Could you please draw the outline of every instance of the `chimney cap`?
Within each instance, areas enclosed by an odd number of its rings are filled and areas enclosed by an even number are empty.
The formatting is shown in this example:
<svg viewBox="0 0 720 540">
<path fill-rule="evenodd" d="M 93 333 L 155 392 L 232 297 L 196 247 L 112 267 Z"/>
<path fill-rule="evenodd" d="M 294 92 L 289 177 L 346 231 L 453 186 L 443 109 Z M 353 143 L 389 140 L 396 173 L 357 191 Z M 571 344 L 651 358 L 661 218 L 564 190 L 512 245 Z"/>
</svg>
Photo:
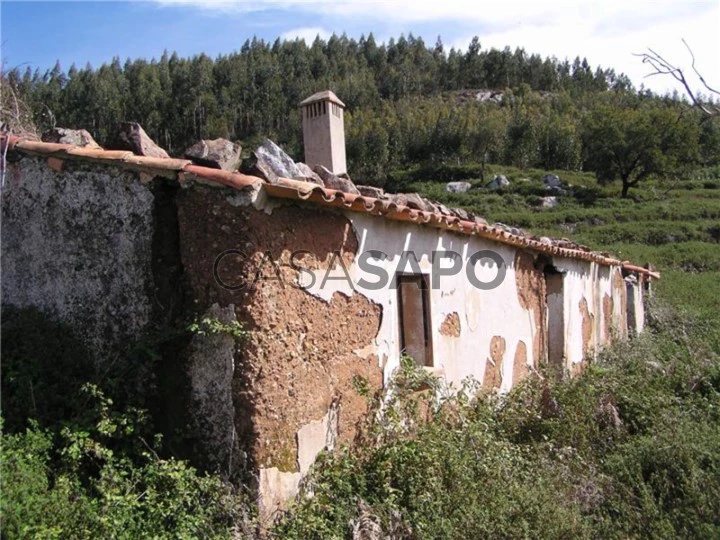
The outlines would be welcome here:
<svg viewBox="0 0 720 540">
<path fill-rule="evenodd" d="M 302 101 L 299 105 L 301 107 L 317 102 L 322 101 L 329 101 L 334 103 L 344 108 L 345 108 L 345 104 L 330 90 L 325 90 L 314 94 Z"/>
</svg>

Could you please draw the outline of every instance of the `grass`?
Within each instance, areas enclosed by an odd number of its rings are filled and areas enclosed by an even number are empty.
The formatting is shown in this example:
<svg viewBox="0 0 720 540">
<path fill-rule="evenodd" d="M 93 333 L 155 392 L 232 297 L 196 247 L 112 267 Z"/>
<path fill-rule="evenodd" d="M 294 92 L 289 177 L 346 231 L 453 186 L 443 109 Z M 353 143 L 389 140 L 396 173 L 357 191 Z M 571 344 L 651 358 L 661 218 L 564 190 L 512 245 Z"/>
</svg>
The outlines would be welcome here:
<svg viewBox="0 0 720 540">
<path fill-rule="evenodd" d="M 632 199 L 620 199 L 618 185 L 599 186 L 590 173 L 554 171 L 569 188 L 567 194 L 557 196 L 558 204 L 555 208 L 539 208 L 538 197 L 547 195 L 540 179 L 547 171 L 532 170 L 522 171 L 513 168 L 488 165 L 488 180 L 494 174 L 504 174 L 511 180 L 511 187 L 500 192 L 487 190 L 479 179 L 469 179 L 474 188 L 463 194 L 452 194 L 445 191 L 443 182 L 427 178 L 422 181 L 414 181 L 411 173 L 406 187 L 449 206 L 459 206 L 476 213 L 491 222 L 500 222 L 520 227 L 532 234 L 543 236 L 566 237 L 601 251 L 607 251 L 624 260 L 630 260 L 638 264 L 651 263 L 661 271 L 663 278 L 656 286 L 658 293 L 682 310 L 715 320 L 720 312 L 720 172 L 715 168 L 700 171 L 691 179 L 680 181 L 649 180 L 631 191 Z"/>
</svg>

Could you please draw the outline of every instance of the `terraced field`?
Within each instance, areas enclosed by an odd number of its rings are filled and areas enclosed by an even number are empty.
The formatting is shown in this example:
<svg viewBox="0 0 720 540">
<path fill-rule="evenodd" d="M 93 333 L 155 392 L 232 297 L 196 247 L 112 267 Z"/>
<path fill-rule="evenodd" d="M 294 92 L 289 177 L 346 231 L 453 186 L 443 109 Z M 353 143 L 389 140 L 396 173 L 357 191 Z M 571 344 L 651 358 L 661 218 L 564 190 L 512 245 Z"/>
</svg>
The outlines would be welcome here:
<svg viewBox="0 0 720 540">
<path fill-rule="evenodd" d="M 534 234 L 569 238 L 578 242 L 640 264 L 650 262 L 662 272 L 662 278 L 656 288 L 659 295 L 671 301 L 675 306 L 706 318 L 717 320 L 717 342 L 720 346 L 720 177 L 720 171 L 707 171 L 691 180 L 673 181 L 648 181 L 632 191 L 630 199 L 620 199 L 620 185 L 599 186 L 592 174 L 554 171 L 566 186 L 566 194 L 557 195 L 557 206 L 545 209 L 540 206 L 540 197 L 548 195 L 540 180 L 547 171 L 532 170 L 521 171 L 506 167 L 489 166 L 485 181 L 470 179 L 473 188 L 465 193 L 446 193 L 444 181 L 418 181 L 406 180 L 403 189 L 413 190 L 449 206 L 462 207 L 486 218 L 490 223 L 499 222 L 520 227 Z M 500 191 L 492 191 L 483 187 L 494 174 L 505 174 L 511 182 L 510 187 Z"/>
</svg>

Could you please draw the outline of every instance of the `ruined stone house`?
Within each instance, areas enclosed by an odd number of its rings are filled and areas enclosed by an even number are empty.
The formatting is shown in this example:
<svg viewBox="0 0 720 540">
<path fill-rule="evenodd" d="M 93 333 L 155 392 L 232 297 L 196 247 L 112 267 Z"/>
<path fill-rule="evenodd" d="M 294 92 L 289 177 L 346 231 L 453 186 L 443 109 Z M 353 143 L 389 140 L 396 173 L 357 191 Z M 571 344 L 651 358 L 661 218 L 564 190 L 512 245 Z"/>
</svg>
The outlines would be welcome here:
<svg viewBox="0 0 720 540">
<path fill-rule="evenodd" d="M 101 364 L 150 326 L 203 317 L 241 322 L 251 335 L 237 350 L 230 335 L 197 335 L 163 362 L 164 369 L 182 373 L 190 393 L 179 398 L 166 389 L 168 407 L 186 407 L 200 432 L 205 461 L 231 477 L 235 468 L 249 466 L 255 471 L 264 509 L 268 512 L 296 493 L 300 479 L 321 449 L 351 442 L 367 405 L 352 387 L 357 374 L 379 389 L 407 352 L 425 369 L 452 384 L 473 376 L 489 389 L 506 390 L 545 364 L 573 373 L 612 340 L 643 330 L 643 294 L 653 272 L 564 240 L 541 239 L 426 200 L 414 194 L 386 194 L 377 189 L 354 186 L 345 173 L 342 102 L 330 92 L 317 94 L 302 104 L 307 157 L 319 175 L 298 164 L 293 179 L 269 170 L 255 155 L 254 175 L 197 165 L 194 161 L 115 150 L 2 136 L 7 159 L 2 197 L 2 292 L 4 304 L 35 307 L 77 328 Z"/>
</svg>

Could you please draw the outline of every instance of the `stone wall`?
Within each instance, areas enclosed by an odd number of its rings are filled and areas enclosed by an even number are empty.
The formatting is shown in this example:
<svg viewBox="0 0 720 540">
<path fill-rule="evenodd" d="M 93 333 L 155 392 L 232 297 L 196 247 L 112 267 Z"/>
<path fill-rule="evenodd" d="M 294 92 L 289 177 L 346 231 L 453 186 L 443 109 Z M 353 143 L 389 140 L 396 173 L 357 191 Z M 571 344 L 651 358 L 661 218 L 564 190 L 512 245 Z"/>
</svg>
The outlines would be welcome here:
<svg viewBox="0 0 720 540">
<path fill-rule="evenodd" d="M 138 174 L 101 166 L 56 161 L 52 169 L 47 160 L 25 157 L 8 168 L 2 198 L 2 304 L 37 308 L 75 328 L 102 369 L 119 356 L 122 350 L 142 333 L 150 321 L 152 310 L 151 293 L 153 289 L 152 260 L 154 198 L 150 188 L 138 180 Z"/>
</svg>

